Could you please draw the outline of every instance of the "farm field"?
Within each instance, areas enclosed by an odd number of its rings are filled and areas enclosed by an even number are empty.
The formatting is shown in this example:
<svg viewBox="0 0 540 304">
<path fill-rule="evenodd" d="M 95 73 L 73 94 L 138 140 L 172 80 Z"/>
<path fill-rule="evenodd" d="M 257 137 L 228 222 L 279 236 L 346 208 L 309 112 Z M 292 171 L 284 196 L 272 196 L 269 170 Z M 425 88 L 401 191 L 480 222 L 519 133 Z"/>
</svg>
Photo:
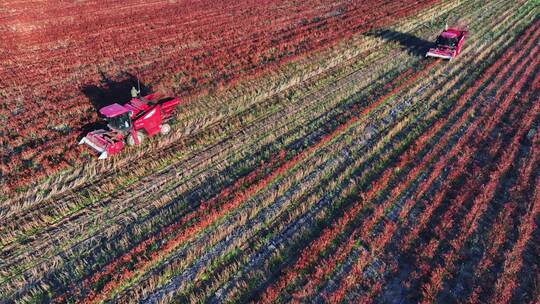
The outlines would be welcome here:
<svg viewBox="0 0 540 304">
<path fill-rule="evenodd" d="M 6 44 L 0 47 L 0 108 L 2 161 L 0 191 L 0 302 L 43 303 L 83 302 L 156 303 L 539 303 L 540 297 L 540 5 L 537 0 L 385 1 L 99 1 L 59 1 L 43 8 L 41 1 L 4 1 L 0 10 L 0 30 Z M 76 141 L 96 119 L 99 100 L 123 99 L 138 78 L 146 89 L 180 96 L 184 101 L 179 107 L 171 135 L 155 137 L 102 162 Z M 467 24 L 469 32 L 462 53 L 452 62 L 423 57 L 430 44 L 448 23 Z"/>
</svg>

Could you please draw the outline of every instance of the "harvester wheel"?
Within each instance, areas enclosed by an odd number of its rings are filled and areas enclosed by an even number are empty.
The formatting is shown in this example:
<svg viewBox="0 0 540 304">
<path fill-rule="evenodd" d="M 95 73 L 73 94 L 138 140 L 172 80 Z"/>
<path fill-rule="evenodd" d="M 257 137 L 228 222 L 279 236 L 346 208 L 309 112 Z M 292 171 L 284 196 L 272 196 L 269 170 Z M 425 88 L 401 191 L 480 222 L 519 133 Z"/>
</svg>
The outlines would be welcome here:
<svg viewBox="0 0 540 304">
<path fill-rule="evenodd" d="M 143 132 L 139 131 L 137 131 L 137 135 L 139 144 L 141 144 L 143 141 L 145 137 Z M 135 141 L 132 135 L 130 136 L 129 136 L 127 141 L 128 145 L 132 146 L 135 145 Z"/>
<path fill-rule="evenodd" d="M 168 134 L 171 130 L 171 126 L 168 124 L 163 124 L 161 127 L 160 132 L 163 136 L 164 135 Z"/>
</svg>

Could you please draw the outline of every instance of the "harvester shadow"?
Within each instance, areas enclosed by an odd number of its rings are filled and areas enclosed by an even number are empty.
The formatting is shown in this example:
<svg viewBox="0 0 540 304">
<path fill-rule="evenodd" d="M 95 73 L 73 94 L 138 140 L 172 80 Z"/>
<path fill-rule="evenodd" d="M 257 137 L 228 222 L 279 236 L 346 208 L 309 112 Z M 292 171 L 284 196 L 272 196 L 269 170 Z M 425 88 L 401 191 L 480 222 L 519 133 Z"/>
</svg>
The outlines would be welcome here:
<svg viewBox="0 0 540 304">
<path fill-rule="evenodd" d="M 122 80 L 113 80 L 105 75 L 103 72 L 100 72 L 102 79 L 100 85 L 84 85 L 81 89 L 82 93 L 86 96 L 95 108 L 96 112 L 103 107 L 114 103 L 125 104 L 131 99 L 131 91 L 132 87 L 137 88 L 140 84 L 141 95 L 148 95 L 151 91 L 151 87 L 141 82 L 139 84 L 137 78 L 131 74 L 127 73 L 119 77 Z"/>
<path fill-rule="evenodd" d="M 138 81 L 137 77 L 129 73 L 125 73 L 119 77 L 120 80 L 113 80 L 102 72 L 100 72 L 101 78 L 102 78 L 99 84 L 89 84 L 85 85 L 81 88 L 81 92 L 86 96 L 93 106 L 96 112 L 99 113 L 99 110 L 104 107 L 115 103 L 124 104 L 128 102 L 131 98 L 131 89 L 140 87 L 141 95 L 148 95 L 151 91 L 151 86 Z M 97 121 L 95 122 L 89 123 L 81 127 L 81 132 L 76 140 L 80 141 L 89 132 L 98 129 L 107 127 L 105 123 L 101 121 Z"/>
<path fill-rule="evenodd" d="M 420 38 L 408 33 L 404 33 L 386 29 L 382 29 L 380 30 L 373 31 L 366 34 L 368 36 L 381 38 L 389 42 L 396 42 L 400 44 L 405 51 L 414 56 L 425 56 L 426 53 L 432 45 L 433 43 L 430 41 Z"/>
</svg>

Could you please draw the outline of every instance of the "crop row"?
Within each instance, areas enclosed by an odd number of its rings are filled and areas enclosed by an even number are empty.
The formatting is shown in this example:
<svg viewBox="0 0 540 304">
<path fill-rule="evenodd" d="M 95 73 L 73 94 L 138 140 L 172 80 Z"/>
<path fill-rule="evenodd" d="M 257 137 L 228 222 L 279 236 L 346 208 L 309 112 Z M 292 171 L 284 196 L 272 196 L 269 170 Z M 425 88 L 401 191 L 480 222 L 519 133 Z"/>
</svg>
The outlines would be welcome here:
<svg viewBox="0 0 540 304">
<path fill-rule="evenodd" d="M 244 286 L 245 288 L 245 285 L 241 285 L 239 286 Z M 348 242 L 347 244 L 349 244 Z M 286 246 L 286 245 L 285 244 L 285 246 Z"/>
<path fill-rule="evenodd" d="M 312 257 L 312 255 L 310 254 L 308 254 L 305 256 Z M 278 290 L 280 289 L 279 287 Z M 285 281 L 287 281 L 286 279 Z"/>
<path fill-rule="evenodd" d="M 192 277 L 187 277 L 179 276 L 182 278 L 182 282 L 183 281 L 189 278 L 190 279 L 192 279 Z M 298 199 L 301 201 L 304 201 L 300 199 Z M 307 186 L 305 183 L 304 186 Z M 179 267 L 181 266 L 177 266 L 175 267 Z M 169 288 L 164 289 L 166 290 Z M 205 258 L 201 259 L 204 260 L 204 259 Z M 169 286 L 171 285 L 169 284 L 168 284 Z M 222 294 L 221 291 L 220 294 Z M 316 171 L 318 171 L 317 169 Z M 175 281 L 174 279 L 173 281 Z M 176 282 L 175 284 L 177 284 Z M 137 294 L 139 294 L 138 292 Z"/>
</svg>

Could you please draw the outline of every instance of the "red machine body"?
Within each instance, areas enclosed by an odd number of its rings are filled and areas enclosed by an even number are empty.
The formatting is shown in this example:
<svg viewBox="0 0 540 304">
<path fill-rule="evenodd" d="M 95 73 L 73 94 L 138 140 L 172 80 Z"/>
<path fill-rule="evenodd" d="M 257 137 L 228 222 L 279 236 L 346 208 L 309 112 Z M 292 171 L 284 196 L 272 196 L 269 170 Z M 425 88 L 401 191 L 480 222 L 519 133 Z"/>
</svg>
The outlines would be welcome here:
<svg viewBox="0 0 540 304">
<path fill-rule="evenodd" d="M 468 35 L 468 31 L 455 28 L 449 28 L 442 32 L 437 39 L 435 43 L 437 45 L 433 48 L 430 48 L 428 52 L 426 53 L 426 57 L 433 57 L 451 60 L 453 59 L 461 52 L 465 38 Z"/>
<path fill-rule="evenodd" d="M 166 134 L 170 131 L 170 125 L 163 122 L 169 119 L 176 108 L 180 103 L 180 99 L 171 97 L 161 98 L 156 94 L 151 94 L 143 97 L 133 98 L 126 105 L 121 105 L 116 103 L 102 108 L 100 112 L 107 122 L 108 130 L 101 129 L 88 133 L 78 144 L 86 144 L 100 154 L 99 159 L 105 159 L 110 155 L 118 154 L 124 147 L 126 142 L 131 145 L 140 144 L 145 136 L 153 136 L 157 133 Z"/>
</svg>

